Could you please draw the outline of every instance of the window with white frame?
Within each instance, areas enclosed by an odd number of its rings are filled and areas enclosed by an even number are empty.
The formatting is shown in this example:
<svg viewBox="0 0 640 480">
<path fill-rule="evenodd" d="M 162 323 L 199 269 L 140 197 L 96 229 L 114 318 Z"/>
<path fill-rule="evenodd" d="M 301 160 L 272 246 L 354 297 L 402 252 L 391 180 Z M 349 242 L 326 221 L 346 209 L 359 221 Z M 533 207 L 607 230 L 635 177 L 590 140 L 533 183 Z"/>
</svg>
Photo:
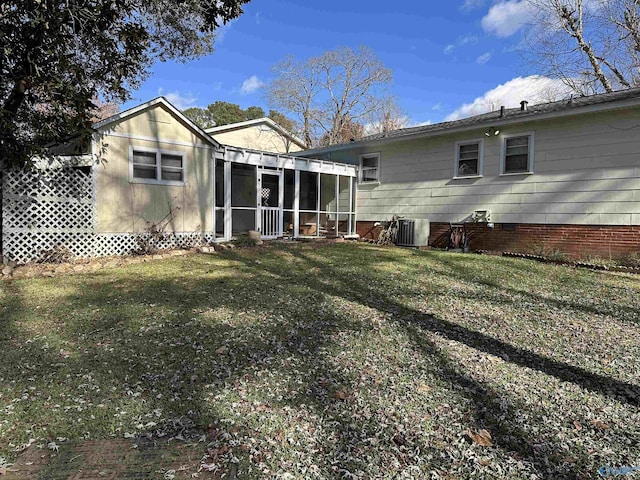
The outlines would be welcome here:
<svg viewBox="0 0 640 480">
<path fill-rule="evenodd" d="M 502 169 L 502 174 L 533 173 L 533 147 L 534 137 L 533 133 L 525 134 L 513 135 L 504 137 L 503 142 Z"/>
<path fill-rule="evenodd" d="M 482 140 L 470 140 L 468 141 L 461 141 L 456 143 L 456 156 L 454 170 L 454 177 L 467 177 L 482 176 L 483 142 Z"/>
<path fill-rule="evenodd" d="M 373 154 L 369 154 L 361 155 L 360 160 L 360 183 L 372 183 L 379 182 L 379 165 L 380 153 L 375 153 Z"/>
<path fill-rule="evenodd" d="M 142 182 L 180 184 L 184 183 L 184 165 L 185 161 L 184 154 L 180 152 L 172 152 L 148 149 L 132 148 L 130 156 L 131 168 L 131 176 L 133 180 Z"/>
</svg>

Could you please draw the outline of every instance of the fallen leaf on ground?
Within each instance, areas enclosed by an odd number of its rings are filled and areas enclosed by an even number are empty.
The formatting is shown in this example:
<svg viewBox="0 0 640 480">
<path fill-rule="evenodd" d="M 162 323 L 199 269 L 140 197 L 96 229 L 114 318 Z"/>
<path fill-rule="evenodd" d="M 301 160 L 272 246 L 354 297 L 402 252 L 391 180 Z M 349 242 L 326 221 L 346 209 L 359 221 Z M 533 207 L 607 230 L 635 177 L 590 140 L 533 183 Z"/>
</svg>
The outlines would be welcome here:
<svg viewBox="0 0 640 480">
<path fill-rule="evenodd" d="M 425 384 L 421 385 L 417 388 L 418 393 L 427 393 L 431 391 L 432 389 L 429 385 Z"/>
<path fill-rule="evenodd" d="M 607 424 L 601 421 L 601 420 L 596 419 L 591 421 L 594 427 L 600 430 L 604 430 L 609 428 L 611 427 Z"/>
<path fill-rule="evenodd" d="M 348 392 L 344 390 L 339 390 L 334 394 L 334 398 L 341 400 L 346 400 L 349 396 Z"/>
<path fill-rule="evenodd" d="M 469 428 L 466 432 L 467 436 L 474 442 L 479 445 L 489 447 L 493 446 L 492 438 L 490 433 L 486 429 L 482 429 L 477 432 L 472 431 Z"/>
</svg>

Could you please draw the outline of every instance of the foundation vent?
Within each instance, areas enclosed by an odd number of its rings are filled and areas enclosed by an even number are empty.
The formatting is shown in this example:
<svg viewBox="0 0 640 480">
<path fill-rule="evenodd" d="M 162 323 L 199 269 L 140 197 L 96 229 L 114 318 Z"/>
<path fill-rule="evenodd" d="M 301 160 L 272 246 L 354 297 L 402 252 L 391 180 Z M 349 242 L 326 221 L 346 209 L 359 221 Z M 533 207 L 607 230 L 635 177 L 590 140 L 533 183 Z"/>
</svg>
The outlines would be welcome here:
<svg viewBox="0 0 640 480">
<path fill-rule="evenodd" d="M 482 223 L 485 223 L 490 222 L 491 214 L 492 213 L 488 210 L 475 210 L 472 215 L 472 221 L 478 223 L 478 222 Z"/>
</svg>

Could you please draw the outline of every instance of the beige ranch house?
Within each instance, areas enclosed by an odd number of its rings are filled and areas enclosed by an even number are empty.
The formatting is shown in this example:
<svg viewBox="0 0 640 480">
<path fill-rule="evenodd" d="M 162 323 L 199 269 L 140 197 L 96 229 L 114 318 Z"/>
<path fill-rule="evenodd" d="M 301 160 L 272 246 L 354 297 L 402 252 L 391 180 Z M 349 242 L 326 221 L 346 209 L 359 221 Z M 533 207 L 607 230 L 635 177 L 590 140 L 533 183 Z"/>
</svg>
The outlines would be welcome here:
<svg viewBox="0 0 640 480">
<path fill-rule="evenodd" d="M 47 168 L 38 180 L 19 172 L 5 172 L 2 181 L 2 255 L 20 262 L 33 261 L 52 249 L 63 247 L 80 256 L 127 254 L 150 242 L 162 248 L 226 241 L 251 230 L 259 230 L 264 238 L 346 236 L 377 237 L 383 223 L 395 215 L 402 216 L 401 243 L 405 245 L 547 253 L 559 251 L 578 256 L 617 257 L 640 251 L 640 88 L 531 106 L 524 101 L 519 109 L 505 109 L 456 121 L 392 131 L 346 144 L 288 154 L 223 144 L 222 133 L 202 130 L 162 97 L 97 123 L 94 141 L 84 154 L 60 158 L 74 168 Z"/>
<path fill-rule="evenodd" d="M 107 144 L 105 163 L 96 170 L 97 233 L 142 233 L 151 224 L 161 222 L 169 216 L 169 231 L 179 233 L 197 232 L 217 240 L 227 240 L 251 230 L 259 230 L 264 238 L 315 236 L 330 234 L 349 235 L 355 228 L 353 202 L 357 170 L 354 166 L 220 144 L 185 117 L 162 97 L 97 124 L 96 128 L 100 134 L 94 145 L 99 149 Z"/>
<path fill-rule="evenodd" d="M 19 171 L 7 172 L 3 179 L 2 255 L 20 263 L 35 260 L 55 248 L 64 248 L 79 256 L 93 256 L 126 254 L 142 249 L 151 243 L 160 249 L 230 240 L 251 230 L 259 230 L 264 239 L 336 236 L 350 236 L 355 232 L 355 202 L 357 166 L 231 146 L 221 144 L 186 117 L 165 99 L 161 97 L 94 124 L 96 131 L 90 150 L 81 155 L 60 157 L 60 162 L 74 168 L 46 168 L 39 179 Z"/>
</svg>

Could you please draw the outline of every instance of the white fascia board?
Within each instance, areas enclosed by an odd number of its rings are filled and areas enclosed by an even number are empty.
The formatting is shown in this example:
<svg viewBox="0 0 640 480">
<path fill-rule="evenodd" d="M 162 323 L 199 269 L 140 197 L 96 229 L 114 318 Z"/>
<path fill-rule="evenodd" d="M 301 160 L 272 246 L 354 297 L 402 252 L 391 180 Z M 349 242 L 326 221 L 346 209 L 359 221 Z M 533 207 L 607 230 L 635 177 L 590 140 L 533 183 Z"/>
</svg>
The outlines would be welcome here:
<svg viewBox="0 0 640 480">
<path fill-rule="evenodd" d="M 357 177 L 357 166 L 348 164 L 304 158 L 278 154 L 233 148 L 227 147 L 224 151 L 223 159 L 234 163 L 247 164 L 252 165 L 295 170 L 309 171 L 353 177 Z"/>
</svg>

